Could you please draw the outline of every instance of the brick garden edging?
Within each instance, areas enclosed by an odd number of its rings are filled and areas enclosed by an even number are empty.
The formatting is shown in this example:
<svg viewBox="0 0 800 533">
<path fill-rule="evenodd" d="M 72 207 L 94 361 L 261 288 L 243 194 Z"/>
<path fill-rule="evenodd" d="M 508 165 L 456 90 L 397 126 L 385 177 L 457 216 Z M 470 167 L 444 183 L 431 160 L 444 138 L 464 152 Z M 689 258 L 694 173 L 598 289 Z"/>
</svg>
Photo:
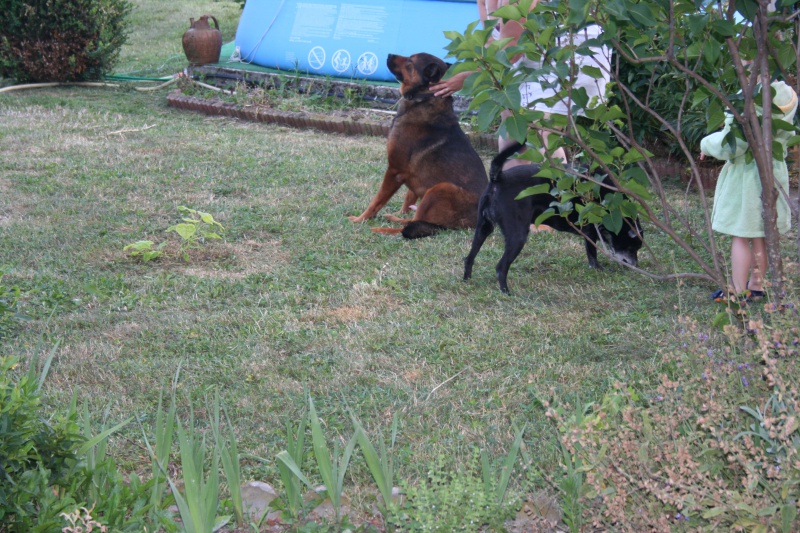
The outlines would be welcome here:
<svg viewBox="0 0 800 533">
<path fill-rule="evenodd" d="M 314 115 L 304 112 L 282 111 L 258 106 L 233 104 L 214 99 L 207 99 L 183 95 L 178 91 L 173 91 L 167 97 L 168 106 L 180 109 L 198 112 L 213 116 L 227 116 L 240 119 L 298 128 L 311 128 L 326 132 L 353 135 L 387 136 L 391 125 L 391 118 L 381 122 L 352 120 L 345 118 L 323 115 Z M 468 134 L 473 145 L 478 149 L 496 151 L 497 143 L 493 135 L 472 132 Z"/>
</svg>

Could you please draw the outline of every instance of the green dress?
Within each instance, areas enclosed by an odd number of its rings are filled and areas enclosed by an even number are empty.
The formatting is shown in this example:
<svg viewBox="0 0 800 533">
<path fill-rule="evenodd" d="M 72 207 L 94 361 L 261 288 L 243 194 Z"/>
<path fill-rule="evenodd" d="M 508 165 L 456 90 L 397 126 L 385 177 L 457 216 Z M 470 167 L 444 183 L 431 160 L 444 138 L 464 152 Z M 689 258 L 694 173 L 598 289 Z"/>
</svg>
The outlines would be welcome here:
<svg viewBox="0 0 800 533">
<path fill-rule="evenodd" d="M 734 149 L 724 140 L 731 128 L 733 117 L 728 115 L 722 130 L 701 139 L 701 151 L 705 154 L 726 162 L 721 171 L 716 185 L 712 215 L 712 227 L 714 231 L 738 237 L 749 238 L 764 237 L 761 194 L 762 188 L 755 160 L 746 161 L 746 153 L 749 147 L 745 141 L 738 138 Z M 780 188 L 776 205 L 778 231 L 782 234 L 790 230 L 791 223 L 790 208 L 787 200 L 789 191 L 788 169 L 785 160 L 787 142 L 795 132 L 780 130 L 774 134 L 774 139 L 784 146 L 784 160 L 773 159 L 773 169 L 776 185 Z M 782 81 L 772 82 L 772 87 L 776 92 L 772 102 L 782 111 L 773 113 L 773 118 L 792 123 L 796 112 L 798 103 L 796 94 L 792 88 Z"/>
</svg>

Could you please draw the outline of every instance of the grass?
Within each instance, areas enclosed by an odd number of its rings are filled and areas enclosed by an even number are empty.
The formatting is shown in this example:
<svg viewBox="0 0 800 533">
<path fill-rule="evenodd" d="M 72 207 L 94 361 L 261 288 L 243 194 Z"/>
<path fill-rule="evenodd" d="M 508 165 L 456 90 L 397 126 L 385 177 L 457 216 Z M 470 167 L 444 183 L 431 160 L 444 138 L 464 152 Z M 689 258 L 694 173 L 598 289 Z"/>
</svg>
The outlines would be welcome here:
<svg viewBox="0 0 800 533">
<path fill-rule="evenodd" d="M 185 415 L 193 402 L 198 425 L 208 425 L 211 415 L 200 407 L 216 389 L 228 410 L 241 453 L 272 458 L 285 447 L 286 420 L 304 413 L 304 388 L 310 390 L 327 435 L 349 435 L 351 410 L 370 435 L 388 434 L 395 412 L 401 419 L 395 451 L 396 476 L 407 479 L 419 476 L 436 457 L 465 462 L 479 446 L 495 457 L 507 452 L 515 437 L 512 423 L 525 427 L 526 450 L 545 464 L 557 464 L 556 436 L 535 399 L 541 394 L 577 404 L 601 397 L 616 380 L 650 386 L 660 365 L 660 351 L 675 343 L 679 314 L 709 324 L 718 309 L 709 303 L 706 282 L 657 282 L 610 265 L 603 272 L 589 270 L 581 240 L 566 234 L 535 234 L 510 271 L 511 297 L 500 294 L 493 269 L 503 250 L 500 236 L 491 237 L 478 257 L 471 282 L 460 280 L 472 234 L 456 230 L 415 242 L 375 235 L 367 229 L 381 220 L 354 226 L 344 215 L 360 213 L 373 196 L 385 167 L 385 140 L 371 137 L 351 137 L 201 116 L 168 108 L 164 91 L 144 94 L 125 84 L 118 89 L 58 88 L 12 92 L 0 97 L 0 266 L 8 269 L 3 284 L 21 287 L 20 310 L 34 319 L 3 340 L 1 351 L 31 360 L 39 338 L 61 343 L 44 389 L 52 405 L 68 402 L 74 389 L 98 413 L 110 403 L 111 420 L 155 415 L 162 390 L 167 392 L 179 363 L 178 410 Z M 233 2 L 135 0 L 132 36 L 122 55 L 119 74 L 168 75 L 186 66 L 179 43 L 189 17 L 211 12 L 220 19 L 226 41 L 232 37 L 239 8 Z M 141 264 L 122 251 L 125 245 L 144 239 L 178 242 L 165 230 L 179 221 L 179 204 L 209 213 L 226 228 L 222 241 L 209 243 L 186 262 L 177 257 Z M 146 470 L 150 463 L 134 426 L 128 426 L 109 450 L 131 469 Z M 243 477 L 278 481 L 277 467 L 245 460 Z M 647 243 L 661 254 L 670 250 L 668 238 L 648 228 Z M 350 484 L 368 484 L 368 471 L 354 462 Z M 398 211 L 403 198 L 398 195 L 384 211 Z M 677 200 L 685 192 L 677 182 L 669 190 Z M 689 195 L 686 209 L 697 211 L 697 202 Z M 644 255 L 642 266 L 653 266 L 655 259 Z M 678 270 L 690 269 L 677 253 Z"/>
</svg>

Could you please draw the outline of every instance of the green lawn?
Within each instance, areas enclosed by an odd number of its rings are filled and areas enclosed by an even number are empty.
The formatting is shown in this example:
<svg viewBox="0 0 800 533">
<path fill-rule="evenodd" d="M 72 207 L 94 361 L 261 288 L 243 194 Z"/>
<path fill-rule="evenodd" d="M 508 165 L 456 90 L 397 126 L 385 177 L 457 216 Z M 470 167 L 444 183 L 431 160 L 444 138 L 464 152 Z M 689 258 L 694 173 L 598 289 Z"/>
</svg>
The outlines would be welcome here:
<svg viewBox="0 0 800 533">
<path fill-rule="evenodd" d="M 143 93 L 124 83 L 118 88 L 52 88 L 0 94 L 0 265 L 6 271 L 2 284 L 21 288 L 20 310 L 32 318 L 0 340 L 0 353 L 28 359 L 61 341 L 45 390 L 48 405 L 61 406 L 76 392 L 99 416 L 108 405 L 113 421 L 132 415 L 150 417 L 181 363 L 179 398 L 182 410 L 194 402 L 200 421 L 208 417 L 200 405 L 218 389 L 235 422 L 241 452 L 272 459 L 285 445 L 284 424 L 303 410 L 305 389 L 312 394 L 329 436 L 351 434 L 348 410 L 355 412 L 371 434 L 386 433 L 396 412 L 401 420 L 397 457 L 400 476 L 414 479 L 438 456 L 456 465 L 480 446 L 499 456 L 513 441 L 513 424 L 527 424 L 526 448 L 544 464 L 554 466 L 556 433 L 536 400 L 541 395 L 572 403 L 598 400 L 616 380 L 633 384 L 646 393 L 654 390 L 663 351 L 677 343 L 678 316 L 686 315 L 708 325 L 719 310 L 707 300 L 714 287 L 705 282 L 657 282 L 609 263 L 604 271 L 589 270 L 581 239 L 567 234 L 534 234 L 510 272 L 511 297 L 499 293 L 493 268 L 504 248 L 499 235 L 491 237 L 477 259 L 472 281 L 461 280 L 472 233 L 458 230 L 415 242 L 372 234 L 368 228 L 383 221 L 354 226 L 345 216 L 362 212 L 376 190 L 386 165 L 383 138 L 344 136 L 199 115 L 167 108 L 165 90 Z M 136 0 L 131 34 L 117 73 L 156 76 L 171 75 L 186 66 L 179 40 L 191 15 L 216 14 L 228 41 L 235 31 L 238 6 L 231 2 Z M 226 227 L 222 238 L 192 252 L 188 263 L 173 255 L 143 265 L 122 249 L 137 240 L 170 241 L 172 250 L 178 236 L 165 230 L 179 221 L 180 204 L 210 213 Z M 112 443 L 125 468 L 142 469 L 149 461 L 133 425 Z M 246 477 L 278 483 L 274 464 L 245 460 Z M 697 216 L 697 199 L 677 181 L 668 184 L 669 193 Z M 670 240 L 647 225 L 646 242 L 663 257 L 670 257 Z M 354 464 L 352 484 L 366 483 L 364 465 Z M 676 272 L 692 269 L 679 252 L 674 260 Z M 640 264 L 652 267 L 656 259 L 643 251 Z M 403 198 L 396 197 L 385 211 L 398 211 Z"/>
</svg>

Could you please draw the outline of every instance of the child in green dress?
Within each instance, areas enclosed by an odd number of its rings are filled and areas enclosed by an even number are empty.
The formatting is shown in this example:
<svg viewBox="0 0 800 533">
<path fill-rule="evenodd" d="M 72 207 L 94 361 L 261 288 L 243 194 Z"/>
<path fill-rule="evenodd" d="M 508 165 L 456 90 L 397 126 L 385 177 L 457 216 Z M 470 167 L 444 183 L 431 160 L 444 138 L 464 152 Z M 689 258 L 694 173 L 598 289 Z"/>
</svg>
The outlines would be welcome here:
<svg viewBox="0 0 800 533">
<path fill-rule="evenodd" d="M 706 155 L 725 161 L 716 185 L 712 215 L 712 230 L 732 236 L 731 261 L 731 282 L 736 295 L 743 295 L 745 299 L 764 297 L 763 277 L 767 269 L 767 259 L 761 197 L 762 187 L 755 160 L 746 161 L 747 143 L 737 138 L 734 148 L 725 139 L 733 122 L 733 117 L 728 115 L 723 129 L 702 139 L 701 144 L 701 160 Z M 773 171 L 778 194 L 776 206 L 778 231 L 782 234 L 790 229 L 790 208 L 787 200 L 789 189 L 787 165 L 784 160 L 773 159 Z M 770 84 L 774 91 L 773 103 L 781 112 L 773 112 L 773 117 L 792 124 L 798 103 L 797 95 L 791 87 L 782 81 L 777 81 Z M 795 132 L 780 130 L 774 134 L 774 139 L 783 145 L 785 158 L 786 144 Z M 726 291 L 719 290 L 710 296 L 719 302 L 725 299 Z"/>
</svg>

